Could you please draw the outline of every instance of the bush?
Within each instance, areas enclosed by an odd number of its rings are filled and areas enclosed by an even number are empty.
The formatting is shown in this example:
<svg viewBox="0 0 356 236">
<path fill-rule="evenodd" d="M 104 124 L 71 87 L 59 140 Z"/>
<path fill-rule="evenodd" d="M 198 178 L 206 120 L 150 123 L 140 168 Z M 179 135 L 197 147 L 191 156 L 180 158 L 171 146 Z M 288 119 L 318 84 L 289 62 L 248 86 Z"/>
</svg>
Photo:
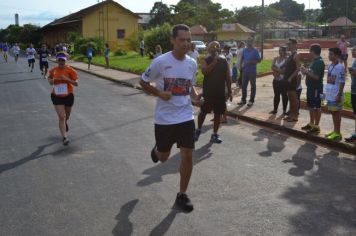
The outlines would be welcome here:
<svg viewBox="0 0 356 236">
<path fill-rule="evenodd" d="M 147 32 L 147 34 L 144 40 L 145 40 L 145 49 L 146 53 L 151 54 L 155 54 L 155 48 L 157 44 L 160 44 L 162 48 L 162 53 L 172 50 L 172 46 L 170 42 L 171 37 L 171 33 L 172 27 L 168 24 L 166 23 L 158 27 L 153 28 Z"/>
<path fill-rule="evenodd" d="M 127 44 L 129 47 L 129 49 L 138 52 L 139 50 L 139 45 L 142 38 L 144 38 L 144 35 L 142 30 L 137 31 L 139 32 L 135 32 L 129 36 L 126 40 Z"/>
<path fill-rule="evenodd" d="M 120 49 L 117 49 L 114 53 L 115 56 L 122 56 L 127 55 L 127 52 L 125 50 L 118 48 Z"/>
<path fill-rule="evenodd" d="M 102 54 L 104 49 L 105 43 L 103 39 L 97 37 L 91 38 L 86 38 L 78 37 L 74 43 L 74 52 L 77 54 L 81 54 L 86 55 L 87 50 L 87 46 L 90 45 L 93 49 L 93 56 L 96 55 Z"/>
</svg>

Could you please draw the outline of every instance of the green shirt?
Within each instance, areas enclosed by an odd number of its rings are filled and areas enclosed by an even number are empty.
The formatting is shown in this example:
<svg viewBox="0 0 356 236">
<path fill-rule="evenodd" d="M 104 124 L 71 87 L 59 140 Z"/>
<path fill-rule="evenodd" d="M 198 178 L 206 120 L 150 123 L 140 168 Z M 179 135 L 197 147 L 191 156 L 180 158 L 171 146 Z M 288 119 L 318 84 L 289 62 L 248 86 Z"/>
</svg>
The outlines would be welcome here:
<svg viewBox="0 0 356 236">
<path fill-rule="evenodd" d="M 319 79 L 317 80 L 313 79 L 308 76 L 306 78 L 306 82 L 307 88 L 314 89 L 318 89 L 322 90 L 323 86 L 323 80 L 325 68 L 325 65 L 323 59 L 320 57 L 319 57 L 315 59 L 314 60 L 309 67 L 310 70 L 313 74 L 318 75 Z"/>
</svg>

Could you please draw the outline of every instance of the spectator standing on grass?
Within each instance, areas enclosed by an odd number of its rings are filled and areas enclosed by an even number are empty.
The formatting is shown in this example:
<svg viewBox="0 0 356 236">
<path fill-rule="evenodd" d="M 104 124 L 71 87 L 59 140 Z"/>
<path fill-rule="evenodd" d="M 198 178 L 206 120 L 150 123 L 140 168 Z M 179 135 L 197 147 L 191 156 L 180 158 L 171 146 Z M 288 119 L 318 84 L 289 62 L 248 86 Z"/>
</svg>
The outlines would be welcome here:
<svg viewBox="0 0 356 236">
<path fill-rule="evenodd" d="M 310 53 L 312 57 L 312 62 L 309 67 L 310 68 L 301 67 L 301 72 L 306 76 L 306 80 L 307 92 L 306 91 L 307 99 L 307 105 L 309 112 L 310 120 L 308 124 L 302 127 L 302 130 L 304 130 L 308 133 L 315 134 L 320 134 L 320 129 L 319 124 L 321 116 L 321 95 L 323 92 L 323 81 L 325 66 L 324 62 L 321 56 L 321 48 L 319 44 L 313 44 L 310 48 Z"/>
<path fill-rule="evenodd" d="M 349 72 L 351 76 L 351 101 L 354 115 L 355 125 L 355 131 L 350 137 L 345 139 L 346 142 L 351 143 L 356 143 L 356 46 L 354 46 L 352 50 L 352 54 L 353 60 L 352 67 L 348 68 Z"/>
<path fill-rule="evenodd" d="M 261 60 L 260 54 L 254 46 L 254 39 L 250 37 L 247 41 L 247 47 L 243 50 L 242 59 L 242 96 L 241 101 L 237 104 L 240 105 L 245 105 L 246 103 L 247 93 L 247 89 L 249 82 L 251 85 L 251 89 L 250 98 L 248 103 L 247 106 L 252 106 L 254 102 L 256 94 L 256 83 L 257 69 L 257 65 Z"/>
<path fill-rule="evenodd" d="M 345 73 L 348 67 L 348 62 L 347 64 L 348 56 L 348 46 L 350 45 L 349 42 L 346 41 L 345 35 L 341 35 L 340 38 L 340 39 L 337 43 L 337 47 L 341 50 L 341 54 L 340 61 L 344 63 Z"/>
<path fill-rule="evenodd" d="M 109 68 L 109 57 L 110 49 L 108 44 L 107 43 L 105 44 L 104 55 L 106 66 L 105 68 Z"/>
<path fill-rule="evenodd" d="M 142 58 L 144 55 L 145 43 L 143 39 L 142 38 L 139 45 L 140 49 L 140 54 Z"/>
<path fill-rule="evenodd" d="M 282 97 L 283 115 L 286 115 L 286 111 L 288 103 L 288 98 L 287 94 L 286 83 L 284 79 L 283 81 L 283 74 L 285 65 L 287 58 L 287 48 L 285 47 L 280 47 L 279 50 L 279 56 L 275 58 L 274 59 L 272 63 L 272 69 L 274 78 L 273 80 L 274 102 L 274 109 L 269 113 L 272 114 L 276 114 L 278 111 L 278 107 L 280 102 L 280 98 Z"/>
<path fill-rule="evenodd" d="M 157 44 L 159 45 L 156 45 L 155 49 L 155 53 L 153 57 L 154 59 L 162 55 L 162 50 L 161 45 Z"/>
<path fill-rule="evenodd" d="M 90 70 L 90 67 L 93 55 L 93 50 L 91 45 L 89 43 L 87 46 L 87 52 L 88 66 L 88 70 Z"/>
</svg>

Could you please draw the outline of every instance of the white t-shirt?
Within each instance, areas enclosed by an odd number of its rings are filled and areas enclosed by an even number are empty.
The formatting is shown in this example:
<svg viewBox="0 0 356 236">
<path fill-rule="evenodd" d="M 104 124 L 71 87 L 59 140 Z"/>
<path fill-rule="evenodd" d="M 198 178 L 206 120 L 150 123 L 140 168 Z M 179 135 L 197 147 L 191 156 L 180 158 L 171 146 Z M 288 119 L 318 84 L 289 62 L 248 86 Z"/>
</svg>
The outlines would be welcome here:
<svg viewBox="0 0 356 236">
<path fill-rule="evenodd" d="M 338 95 L 340 87 L 340 84 L 344 84 L 345 82 L 345 73 L 344 66 L 340 63 L 339 63 L 335 65 L 331 63 L 328 67 L 327 83 L 325 86 L 325 90 L 326 100 L 331 102 L 335 102 L 336 100 L 336 96 Z"/>
<path fill-rule="evenodd" d="M 189 56 L 192 57 L 197 63 L 199 56 L 199 54 L 197 50 L 195 50 L 193 51 L 188 53 Z"/>
<path fill-rule="evenodd" d="M 244 48 L 242 47 L 238 49 L 236 53 L 237 55 L 237 60 L 236 67 L 239 69 L 241 69 L 241 62 Z"/>
<path fill-rule="evenodd" d="M 33 48 L 28 48 L 26 49 L 27 59 L 35 59 L 36 50 Z"/>
<path fill-rule="evenodd" d="M 197 64 L 194 59 L 188 56 L 183 60 L 178 60 L 173 56 L 172 52 L 168 52 L 153 60 L 149 67 L 142 75 L 142 80 L 146 82 L 156 82 L 156 88 L 160 91 L 171 91 L 172 95 L 171 99 L 167 101 L 157 98 L 155 113 L 155 124 L 166 125 L 182 123 L 194 119 L 193 114 L 193 109 L 190 96 L 192 86 L 194 86 L 196 81 Z"/>
<path fill-rule="evenodd" d="M 13 48 L 12 49 L 14 54 L 16 55 L 20 53 L 20 47 L 18 46 L 13 46 Z"/>
</svg>

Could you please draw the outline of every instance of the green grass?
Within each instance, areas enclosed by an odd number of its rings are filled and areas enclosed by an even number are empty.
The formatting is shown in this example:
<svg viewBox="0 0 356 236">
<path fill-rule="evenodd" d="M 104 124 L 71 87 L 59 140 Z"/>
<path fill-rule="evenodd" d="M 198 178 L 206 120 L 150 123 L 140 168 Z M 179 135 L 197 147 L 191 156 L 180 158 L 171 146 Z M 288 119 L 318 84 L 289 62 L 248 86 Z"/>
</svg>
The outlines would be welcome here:
<svg viewBox="0 0 356 236">
<path fill-rule="evenodd" d="M 110 55 L 110 67 L 116 69 L 136 73 L 143 73 L 150 64 L 152 60 L 147 57 L 141 57 L 138 53 L 134 52 L 128 52 L 128 54 L 123 56 L 118 56 Z M 271 71 L 272 60 L 264 60 L 258 64 L 257 69 L 257 73 L 259 74 Z M 105 66 L 105 60 L 103 56 L 94 56 L 92 60 L 93 64 Z M 82 55 L 76 55 L 72 56 L 73 61 L 74 60 L 80 61 L 87 62 L 87 58 Z M 201 85 L 203 81 L 203 75 L 199 69 L 197 79 L 197 85 Z M 202 56 L 200 61 L 204 60 Z"/>
</svg>

